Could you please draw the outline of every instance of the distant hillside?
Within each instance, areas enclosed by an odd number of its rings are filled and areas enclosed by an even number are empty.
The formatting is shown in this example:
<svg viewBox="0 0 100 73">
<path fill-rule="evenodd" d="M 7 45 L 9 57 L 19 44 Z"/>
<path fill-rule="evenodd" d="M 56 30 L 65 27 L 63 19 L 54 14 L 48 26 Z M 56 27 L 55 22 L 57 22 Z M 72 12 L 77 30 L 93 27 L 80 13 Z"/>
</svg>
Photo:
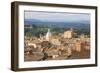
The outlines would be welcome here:
<svg viewBox="0 0 100 73">
<path fill-rule="evenodd" d="M 39 27 L 45 26 L 46 27 L 50 27 L 63 28 L 72 28 L 81 29 L 79 28 L 89 29 L 90 28 L 90 24 L 89 21 L 85 21 L 71 22 L 48 22 L 44 21 L 46 22 L 34 19 L 28 19 L 24 21 L 25 25 L 33 25 Z"/>
<path fill-rule="evenodd" d="M 73 28 L 75 32 L 79 35 L 83 33 L 89 35 L 90 35 L 90 23 L 88 21 L 84 21 L 72 22 L 61 22 L 57 21 L 59 22 L 55 21 L 57 22 L 52 22 L 42 21 L 34 19 L 29 19 L 31 20 L 26 20 L 24 21 L 25 25 L 25 27 L 27 27 L 27 25 L 31 25 L 33 28 L 32 29 L 28 28 L 24 28 L 26 30 L 24 31 L 26 36 L 27 35 L 33 36 L 31 35 L 35 36 L 39 36 L 41 34 L 45 35 L 48 29 L 49 27 L 51 31 L 51 32 L 56 34 L 61 33 L 63 33 L 65 31 L 71 29 L 69 28 Z"/>
</svg>

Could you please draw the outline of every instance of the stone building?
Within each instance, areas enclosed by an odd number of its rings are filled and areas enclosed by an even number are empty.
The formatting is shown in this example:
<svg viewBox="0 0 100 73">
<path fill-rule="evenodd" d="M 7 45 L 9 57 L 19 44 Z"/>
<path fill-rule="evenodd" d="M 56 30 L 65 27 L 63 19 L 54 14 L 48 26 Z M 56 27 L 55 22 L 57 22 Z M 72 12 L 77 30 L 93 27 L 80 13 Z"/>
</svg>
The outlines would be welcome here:
<svg viewBox="0 0 100 73">
<path fill-rule="evenodd" d="M 75 44 L 75 51 L 80 52 L 81 52 L 82 46 L 80 41 L 78 39 Z"/>
<path fill-rule="evenodd" d="M 64 38 L 68 38 L 68 39 L 73 37 L 73 33 L 74 35 L 73 30 L 72 28 L 69 30 L 64 32 Z"/>
</svg>

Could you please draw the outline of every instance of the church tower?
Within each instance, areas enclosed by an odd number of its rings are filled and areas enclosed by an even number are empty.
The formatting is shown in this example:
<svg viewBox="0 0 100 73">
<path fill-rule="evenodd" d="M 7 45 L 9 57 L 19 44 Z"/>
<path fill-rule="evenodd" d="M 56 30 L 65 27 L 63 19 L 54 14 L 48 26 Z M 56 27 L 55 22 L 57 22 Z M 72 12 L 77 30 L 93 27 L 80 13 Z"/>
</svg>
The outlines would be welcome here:
<svg viewBox="0 0 100 73">
<path fill-rule="evenodd" d="M 50 41 L 51 35 L 50 29 L 48 29 L 48 32 L 47 32 L 45 37 L 46 41 Z"/>
</svg>

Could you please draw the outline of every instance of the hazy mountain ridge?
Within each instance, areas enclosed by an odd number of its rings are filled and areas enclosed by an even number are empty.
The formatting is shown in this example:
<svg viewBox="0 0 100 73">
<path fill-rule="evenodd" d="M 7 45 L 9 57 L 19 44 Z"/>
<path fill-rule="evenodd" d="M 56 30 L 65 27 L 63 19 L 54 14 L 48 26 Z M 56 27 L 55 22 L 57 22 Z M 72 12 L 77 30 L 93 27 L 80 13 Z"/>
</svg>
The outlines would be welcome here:
<svg viewBox="0 0 100 73">
<path fill-rule="evenodd" d="M 61 28 L 73 28 L 80 29 L 78 28 L 90 29 L 90 25 L 89 21 L 78 21 L 72 22 L 74 21 L 70 22 L 66 22 L 68 21 L 64 22 L 59 21 L 57 22 L 58 21 L 54 22 L 49 22 L 45 21 L 45 22 L 40 20 L 34 19 L 25 19 L 24 23 L 26 24 L 24 25 L 33 25 L 38 27 L 39 26 L 43 27 L 41 26 L 54 27 L 58 28 L 56 27 Z"/>
</svg>

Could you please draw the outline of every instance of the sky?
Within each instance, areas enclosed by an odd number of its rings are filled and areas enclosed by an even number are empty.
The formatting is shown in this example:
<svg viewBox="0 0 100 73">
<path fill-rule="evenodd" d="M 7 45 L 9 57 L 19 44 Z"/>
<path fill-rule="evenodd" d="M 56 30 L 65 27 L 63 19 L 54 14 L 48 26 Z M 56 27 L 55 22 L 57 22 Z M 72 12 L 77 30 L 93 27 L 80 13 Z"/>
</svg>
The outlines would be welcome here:
<svg viewBox="0 0 100 73">
<path fill-rule="evenodd" d="M 90 14 L 86 13 L 74 13 L 60 12 L 50 12 L 36 11 L 24 11 L 24 19 L 33 19 L 34 21 L 34 19 L 42 21 L 51 22 L 72 22 L 75 21 L 73 22 L 77 21 L 75 22 L 80 21 L 89 21 L 90 19 Z"/>
</svg>

